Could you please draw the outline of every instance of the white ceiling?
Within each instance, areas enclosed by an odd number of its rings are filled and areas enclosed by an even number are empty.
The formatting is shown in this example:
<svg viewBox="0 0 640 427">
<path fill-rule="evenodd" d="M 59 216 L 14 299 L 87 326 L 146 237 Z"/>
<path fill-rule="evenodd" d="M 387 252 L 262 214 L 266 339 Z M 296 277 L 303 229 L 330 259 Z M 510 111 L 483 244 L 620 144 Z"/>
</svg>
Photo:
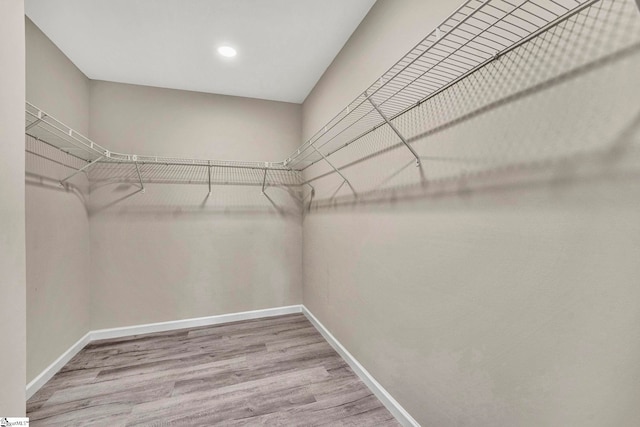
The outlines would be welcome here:
<svg viewBox="0 0 640 427">
<path fill-rule="evenodd" d="M 26 14 L 89 78 L 110 81 L 299 103 L 303 101 L 376 0 L 90 0 L 26 0 Z M 222 58 L 215 50 L 223 43 L 235 47 L 239 53 L 234 59 Z"/>
</svg>

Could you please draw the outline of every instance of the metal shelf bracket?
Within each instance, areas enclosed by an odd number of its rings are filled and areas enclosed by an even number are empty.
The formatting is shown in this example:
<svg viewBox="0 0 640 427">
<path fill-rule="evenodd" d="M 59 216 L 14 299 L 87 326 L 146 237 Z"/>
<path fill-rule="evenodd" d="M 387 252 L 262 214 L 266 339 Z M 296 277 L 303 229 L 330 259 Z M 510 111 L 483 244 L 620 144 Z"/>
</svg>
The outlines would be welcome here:
<svg viewBox="0 0 640 427">
<path fill-rule="evenodd" d="M 331 163 L 323 153 L 316 148 L 314 144 L 311 144 L 311 146 L 327 163 L 334 171 L 340 175 L 344 181 L 350 188 L 354 195 L 355 196 L 357 197 L 358 195 L 356 191 L 348 179 L 344 176 L 340 170 Z"/>
<path fill-rule="evenodd" d="M 367 99 L 378 113 L 383 119 L 386 123 L 400 139 L 403 143 L 416 159 L 416 167 L 419 167 L 421 164 L 420 157 L 416 152 L 409 144 L 405 138 L 400 132 L 393 124 L 386 115 L 373 100 L 366 90 L 364 93 Z"/>
<path fill-rule="evenodd" d="M 309 186 L 311 189 L 310 193 L 310 197 L 308 205 L 308 208 L 307 208 L 309 212 L 311 211 L 311 207 L 315 194 L 315 189 L 310 183 L 306 182 L 302 184 Z"/>
<path fill-rule="evenodd" d="M 144 193 L 145 193 L 145 189 L 144 185 L 139 168 L 137 161 L 133 164 L 135 164 L 136 170 L 138 177 L 140 185 L 141 192 Z"/>
<path fill-rule="evenodd" d="M 44 120 L 47 116 L 47 114 L 46 114 L 41 111 L 39 111 L 38 114 L 37 119 L 31 123 L 25 128 L 25 132 L 37 125 Z"/>
<path fill-rule="evenodd" d="M 263 179 L 261 193 L 262 191 L 262 194 L 266 195 L 265 193 L 266 181 L 267 173 L 268 169 L 266 167 L 264 170 L 264 174 Z"/>
<path fill-rule="evenodd" d="M 60 180 L 59 184 L 64 187 L 64 183 L 76 175 L 82 172 L 87 170 L 92 166 L 102 159 L 104 157 L 98 157 L 98 158 L 92 161 L 81 168 L 75 171 L 75 172 L 61 180 Z"/>
</svg>

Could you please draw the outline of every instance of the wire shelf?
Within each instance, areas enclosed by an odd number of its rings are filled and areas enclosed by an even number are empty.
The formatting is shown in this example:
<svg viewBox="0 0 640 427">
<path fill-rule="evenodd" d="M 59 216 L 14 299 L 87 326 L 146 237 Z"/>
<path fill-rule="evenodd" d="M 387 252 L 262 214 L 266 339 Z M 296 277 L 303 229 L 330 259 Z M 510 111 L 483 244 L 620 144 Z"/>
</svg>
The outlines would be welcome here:
<svg viewBox="0 0 640 427">
<path fill-rule="evenodd" d="M 129 164 L 154 165 L 158 167 L 175 166 L 192 166 L 265 170 L 290 170 L 281 162 L 237 161 L 156 156 L 129 154 L 113 152 L 84 136 L 32 104 L 26 101 L 25 114 L 25 133 L 37 140 L 42 141 L 69 155 L 87 162 Z"/>
<path fill-rule="evenodd" d="M 226 185 L 262 186 L 263 182 L 268 186 L 295 187 L 302 185 L 302 178 L 299 173 L 281 169 L 265 169 L 214 165 L 167 163 L 169 164 L 137 162 L 138 168 L 144 184 L 197 184 Z M 106 183 L 119 182 L 135 184 L 139 182 L 138 174 L 135 163 L 125 162 L 107 161 L 109 162 L 99 162 L 88 171 L 89 180 L 95 187 Z"/>
<path fill-rule="evenodd" d="M 383 134 L 385 141 L 403 142 L 419 163 L 420 158 L 402 132 L 406 133 L 403 117 L 410 111 L 419 111 L 429 100 L 522 45 L 602 0 L 467 0 L 373 84 L 362 93 L 287 159 L 280 162 L 234 161 L 164 157 L 113 152 L 82 135 L 28 102 L 26 104 L 26 134 L 84 163 L 76 172 L 85 172 L 93 185 L 116 182 L 140 182 L 155 183 L 188 183 L 218 185 L 252 185 L 289 187 L 307 185 L 313 191 L 308 181 L 302 181 L 301 171 L 324 159 L 354 192 L 352 185 L 333 164 L 329 157 L 355 142 L 366 145 Z M 374 143 L 369 149 L 376 152 Z"/>
<path fill-rule="evenodd" d="M 427 197 L 449 191 L 454 192 L 488 184 L 501 186 L 516 182 L 543 180 L 569 169 L 591 179 L 598 172 L 593 166 L 602 161 L 612 168 L 614 158 L 627 168 L 637 157 L 640 113 L 636 107 L 640 86 L 630 84 L 640 65 L 640 15 L 634 0 L 599 0 L 585 3 L 541 32 L 434 95 L 390 120 L 393 125 L 419 155 L 420 167 L 414 167 L 415 161 L 389 125 L 380 126 L 329 157 L 328 162 L 318 162 L 304 171 L 305 179 L 315 187 L 314 207 L 333 208 L 339 204 L 366 203 L 373 201 L 396 201 L 400 198 Z M 345 176 L 353 187 L 346 187 Z"/>
<path fill-rule="evenodd" d="M 59 182 L 63 183 L 81 172 L 85 172 L 92 189 L 115 183 L 127 183 L 139 185 L 143 190 L 145 184 L 208 184 L 211 193 L 211 186 L 228 185 L 256 186 L 264 189 L 268 187 L 298 187 L 302 185 L 302 178 L 300 173 L 284 166 L 281 162 L 233 161 L 168 157 L 128 154 L 113 152 L 89 139 L 27 101 L 25 110 L 27 143 L 26 151 L 48 152 L 48 156 L 53 162 L 57 157 L 55 152 L 69 156 L 69 161 L 76 165 L 75 171 Z M 47 149 L 33 149 L 36 143 L 44 144 Z"/>
<path fill-rule="evenodd" d="M 401 114 L 421 104 L 471 73 L 532 38 L 550 26 L 569 17 L 599 0 L 467 0 L 407 54 L 289 157 L 283 162 L 292 169 L 302 170 L 358 140 L 382 126 L 393 127 L 392 121 Z M 397 138 L 402 141 L 418 160 L 417 155 L 396 129 Z"/>
<path fill-rule="evenodd" d="M 28 102 L 26 102 L 25 113 L 25 133 L 33 138 L 37 140 L 46 142 L 49 145 L 73 157 L 88 162 L 92 162 L 105 155 L 108 151 L 103 147 L 95 143 L 66 125 Z"/>
</svg>

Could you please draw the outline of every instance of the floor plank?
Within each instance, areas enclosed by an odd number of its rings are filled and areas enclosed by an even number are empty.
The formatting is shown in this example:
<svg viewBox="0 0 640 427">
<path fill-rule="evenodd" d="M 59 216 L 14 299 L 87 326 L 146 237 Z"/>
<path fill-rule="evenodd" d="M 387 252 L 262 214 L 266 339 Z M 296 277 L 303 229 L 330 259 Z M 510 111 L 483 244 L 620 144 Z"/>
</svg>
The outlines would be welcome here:
<svg viewBox="0 0 640 427">
<path fill-rule="evenodd" d="M 80 352 L 26 403 L 31 426 L 215 426 L 253 426 L 399 426 L 392 416 L 301 313 L 233 323 L 93 342 Z"/>
</svg>

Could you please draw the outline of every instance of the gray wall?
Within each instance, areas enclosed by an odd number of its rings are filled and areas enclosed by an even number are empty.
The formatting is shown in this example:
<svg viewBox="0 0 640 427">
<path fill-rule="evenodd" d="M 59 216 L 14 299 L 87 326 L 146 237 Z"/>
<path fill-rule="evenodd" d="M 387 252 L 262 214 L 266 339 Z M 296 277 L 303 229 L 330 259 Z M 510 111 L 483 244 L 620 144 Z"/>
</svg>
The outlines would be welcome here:
<svg viewBox="0 0 640 427">
<path fill-rule="evenodd" d="M 0 287 L 0 299 L 4 307 L 0 312 L 0 338 L 3 344 L 3 350 L 0 356 L 0 376 L 2 383 L 0 390 L 0 415 L 5 416 L 25 416 L 25 391 L 24 387 L 26 372 L 25 243 L 24 134 L 24 94 L 25 90 L 24 13 L 24 5 L 22 0 L 2 0 L 0 4 L 0 69 L 2 73 L 0 84 L 0 142 L 3 150 L 0 160 L 0 190 L 2 194 L 2 201 L 0 205 L 0 269 L 2 276 Z"/>
<path fill-rule="evenodd" d="M 364 197 L 357 202 L 344 187 L 332 202 L 326 201 L 341 182 L 334 174 L 315 181 L 318 203 L 304 219 L 303 302 L 398 401 L 424 426 L 569 426 L 637 425 L 640 419 L 638 380 L 638 310 L 640 266 L 640 130 L 640 86 L 631 83 L 640 66 L 637 46 L 632 53 L 573 74 L 449 125 L 412 143 L 423 158 L 424 182 L 403 146 L 342 170 Z M 309 136 L 423 36 L 454 4 L 450 2 L 394 1 L 379 0 L 304 104 L 304 134 Z M 437 121 L 459 117 L 497 99 L 534 85 L 588 59 L 591 50 L 603 50 L 632 31 L 622 18 L 617 35 L 610 38 L 592 27 L 590 37 L 580 33 L 581 23 L 575 26 L 577 37 L 568 47 L 540 45 L 535 55 L 529 51 L 504 58 L 464 84 L 457 86 L 421 109 L 421 119 L 413 114 L 395 124 L 413 136 Z M 354 144 L 331 159 L 344 166 L 377 148 L 389 148 L 381 129 L 369 146 Z M 308 168 L 309 178 L 329 171 L 324 165 Z"/>
<path fill-rule="evenodd" d="M 57 182 L 85 164 L 27 136 L 26 173 L 27 294 L 27 383 L 33 379 L 89 330 L 89 289 L 90 283 L 89 218 L 85 204 L 87 193 L 87 180 L 81 175 L 74 179 L 68 189 L 61 188 Z M 28 101 L 85 135 L 89 129 L 89 79 L 26 17 L 26 96 Z"/>
<path fill-rule="evenodd" d="M 279 188 L 268 188 L 268 192 L 281 211 L 274 208 L 258 186 L 237 186 L 215 185 L 209 198 L 206 185 L 179 185 L 146 183 L 146 193 L 139 192 L 135 185 L 111 184 L 105 181 L 97 184 L 91 195 L 92 328 L 96 329 L 196 317 L 301 303 L 301 219 L 291 196 Z M 301 138 L 301 105 L 94 81 L 91 88 L 91 138 L 113 150 L 130 153 L 200 158 L 277 160 L 295 149 Z M 142 168 L 143 179 L 148 177 L 147 169 Z M 192 169 L 182 169 L 183 174 L 192 173 Z M 255 174 L 260 172 L 248 171 L 241 174 Z"/>
</svg>

